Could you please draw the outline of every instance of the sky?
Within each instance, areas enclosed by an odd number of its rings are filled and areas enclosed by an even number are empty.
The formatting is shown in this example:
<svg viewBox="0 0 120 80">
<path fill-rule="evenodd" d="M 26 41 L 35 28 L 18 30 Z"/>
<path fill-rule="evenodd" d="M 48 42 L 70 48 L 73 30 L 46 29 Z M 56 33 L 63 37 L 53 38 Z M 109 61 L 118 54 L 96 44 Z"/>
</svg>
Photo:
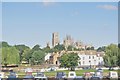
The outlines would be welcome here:
<svg viewBox="0 0 120 80">
<path fill-rule="evenodd" d="M 52 38 L 52 33 L 54 32 L 58 32 L 60 37 L 60 42 L 62 43 L 66 35 L 71 35 L 74 39 L 76 41 L 81 41 L 85 44 L 90 44 L 96 47 L 107 45 L 113 43 L 117 43 L 118 41 L 118 3 L 116 2 L 6 2 L 2 3 L 2 41 L 6 41 L 10 44 L 12 45 L 19 44 L 24 44 L 29 46 L 32 47 L 37 44 L 41 45 L 41 47 L 47 46 L 46 45 L 47 41 L 48 43 L 49 41 L 51 46 Z"/>
</svg>

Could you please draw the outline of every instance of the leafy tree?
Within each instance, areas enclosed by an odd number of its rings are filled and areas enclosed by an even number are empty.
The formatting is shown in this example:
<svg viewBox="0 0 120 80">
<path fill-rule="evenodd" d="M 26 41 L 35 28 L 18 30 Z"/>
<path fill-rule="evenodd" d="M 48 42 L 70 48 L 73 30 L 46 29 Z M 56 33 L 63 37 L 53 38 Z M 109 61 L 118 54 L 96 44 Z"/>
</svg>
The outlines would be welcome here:
<svg viewBox="0 0 120 80">
<path fill-rule="evenodd" d="M 118 54 L 118 59 L 117 64 L 120 68 L 120 44 L 118 44 L 118 49 L 119 47 Z"/>
<path fill-rule="evenodd" d="M 94 50 L 94 47 L 89 47 L 87 48 L 85 49 L 87 50 Z"/>
<path fill-rule="evenodd" d="M 65 50 L 65 46 L 61 44 L 59 44 L 55 46 L 54 49 L 54 50 L 59 51 Z"/>
<path fill-rule="evenodd" d="M 25 50 L 30 49 L 28 46 L 24 45 L 15 45 L 16 48 L 19 52 L 20 62 L 22 62 L 23 56 Z"/>
<path fill-rule="evenodd" d="M 91 50 L 94 50 L 94 47 L 91 47 Z"/>
<path fill-rule="evenodd" d="M 91 48 L 89 47 L 87 48 L 85 49 L 87 50 L 91 50 Z"/>
<path fill-rule="evenodd" d="M 8 64 L 19 64 L 20 63 L 19 60 L 19 54 L 18 50 L 14 47 L 3 47 L 2 50 L 2 65 L 3 63 L 6 67 Z"/>
<path fill-rule="evenodd" d="M 10 45 L 6 42 L 3 41 L 2 43 L 2 47 L 10 47 Z"/>
<path fill-rule="evenodd" d="M 106 48 L 104 45 L 103 47 L 99 47 L 97 50 L 98 52 L 105 51 L 105 47 Z"/>
<path fill-rule="evenodd" d="M 31 49 L 34 51 L 43 50 L 39 47 L 41 46 L 37 44 L 38 45 L 36 45 Z"/>
<path fill-rule="evenodd" d="M 72 70 L 74 70 L 75 67 L 79 65 L 78 64 L 79 56 L 75 53 L 66 53 L 62 55 L 60 59 L 61 65 L 60 64 L 61 67 L 70 68 Z"/>
<path fill-rule="evenodd" d="M 78 48 L 78 49 L 74 47 L 73 50 L 78 51 L 85 50 L 82 48 Z"/>
<path fill-rule="evenodd" d="M 40 61 L 41 61 L 41 56 L 42 56 L 42 58 L 45 58 L 43 57 L 43 54 L 45 55 L 45 52 L 42 50 L 39 45 L 35 45 L 32 49 L 27 51 L 26 54 L 24 54 L 24 60 L 26 60 L 27 62 L 30 63 L 31 65 L 34 65 L 34 64 L 40 64 L 41 63 Z M 38 58 L 40 58 L 38 59 Z M 38 59 L 38 60 L 37 59 Z M 40 59 L 40 60 L 39 59 Z"/>
<path fill-rule="evenodd" d="M 69 51 L 71 51 L 75 48 L 74 47 L 70 45 L 70 46 L 67 47 L 68 52 Z"/>
<path fill-rule="evenodd" d="M 25 62 L 26 60 L 29 64 L 30 63 L 30 59 L 31 59 L 33 51 L 31 50 L 26 50 L 26 52 L 27 53 L 23 54 L 23 58 Z"/>
<path fill-rule="evenodd" d="M 118 46 L 114 44 L 111 44 L 105 48 L 105 56 L 103 57 L 104 59 L 105 66 L 107 66 L 112 67 L 117 65 L 118 57 Z"/>
<path fill-rule="evenodd" d="M 31 49 L 29 47 L 23 44 L 21 45 L 15 45 L 16 49 L 20 51 L 23 50 L 23 51 L 27 49 Z"/>
<path fill-rule="evenodd" d="M 51 50 L 49 46 L 45 46 L 47 47 L 43 48 L 43 51 L 47 53 L 51 52 Z"/>
<path fill-rule="evenodd" d="M 34 51 L 34 53 L 32 55 L 31 60 L 31 64 L 35 65 L 36 63 L 36 65 L 40 64 L 44 62 L 45 53 L 43 51 L 39 50 L 40 51 Z"/>
<path fill-rule="evenodd" d="M 120 42 L 118 45 L 118 48 L 120 48 Z"/>
</svg>

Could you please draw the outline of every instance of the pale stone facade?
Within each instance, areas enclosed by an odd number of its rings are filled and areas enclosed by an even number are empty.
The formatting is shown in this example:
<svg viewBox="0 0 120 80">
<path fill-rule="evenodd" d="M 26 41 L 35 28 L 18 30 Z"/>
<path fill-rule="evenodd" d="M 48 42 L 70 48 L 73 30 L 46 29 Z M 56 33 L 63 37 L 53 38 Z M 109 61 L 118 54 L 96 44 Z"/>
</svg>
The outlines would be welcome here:
<svg viewBox="0 0 120 80">
<path fill-rule="evenodd" d="M 54 47 L 59 44 L 59 36 L 58 32 L 54 32 L 52 35 L 52 46 Z"/>
</svg>

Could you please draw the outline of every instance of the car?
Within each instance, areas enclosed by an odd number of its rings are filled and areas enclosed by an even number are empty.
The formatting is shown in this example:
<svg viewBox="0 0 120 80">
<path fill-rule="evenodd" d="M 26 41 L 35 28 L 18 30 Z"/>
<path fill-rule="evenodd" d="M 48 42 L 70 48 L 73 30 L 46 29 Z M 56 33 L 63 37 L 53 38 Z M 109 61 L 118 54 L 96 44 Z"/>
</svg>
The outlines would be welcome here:
<svg viewBox="0 0 120 80">
<path fill-rule="evenodd" d="M 99 72 L 103 73 L 103 69 L 100 68 L 95 71 Z"/>
<path fill-rule="evenodd" d="M 68 74 L 68 78 L 73 78 L 73 80 L 76 76 L 76 73 L 74 72 L 69 72 Z"/>
<path fill-rule="evenodd" d="M 34 77 L 31 75 L 28 75 L 24 76 L 23 80 L 34 80 Z"/>
<path fill-rule="evenodd" d="M 84 78 L 88 78 L 87 79 L 92 77 L 90 72 L 85 72 L 84 74 Z"/>
<path fill-rule="evenodd" d="M 103 80 L 101 79 L 97 76 L 93 76 L 95 77 L 91 77 L 90 80 Z"/>
<path fill-rule="evenodd" d="M 109 74 L 108 78 L 109 78 L 112 79 L 110 78 L 114 79 L 118 79 L 118 73 L 115 71 L 110 71 Z"/>
<path fill-rule="evenodd" d="M 0 72 L 0 79 L 5 78 L 4 72 Z"/>
<path fill-rule="evenodd" d="M 47 69 L 48 73 L 50 71 L 56 71 L 57 70 L 56 67 L 48 67 Z"/>
<path fill-rule="evenodd" d="M 101 80 L 103 77 L 103 73 L 97 71 L 97 73 L 96 71 L 94 76 L 96 76 L 100 78 Z"/>
<path fill-rule="evenodd" d="M 76 80 L 86 80 L 81 76 L 77 76 L 73 79 Z"/>
<path fill-rule="evenodd" d="M 64 79 L 66 79 L 66 73 L 64 72 L 57 72 L 56 77 L 57 80 Z"/>
<path fill-rule="evenodd" d="M 38 72 L 34 77 L 35 80 L 48 80 L 48 79 L 43 72 Z"/>
<path fill-rule="evenodd" d="M 84 67 L 81 69 L 86 70 L 90 69 L 90 67 Z"/>
<path fill-rule="evenodd" d="M 108 71 L 109 70 L 114 70 L 114 68 L 113 67 L 109 67 Z"/>
<path fill-rule="evenodd" d="M 9 76 L 8 74 L 8 79 L 13 78 L 17 78 L 19 76 L 15 73 L 17 72 L 12 72 L 14 71 L 10 72 Z"/>
<path fill-rule="evenodd" d="M 26 67 L 25 72 L 33 72 L 33 69 L 31 68 L 27 68 Z"/>
</svg>

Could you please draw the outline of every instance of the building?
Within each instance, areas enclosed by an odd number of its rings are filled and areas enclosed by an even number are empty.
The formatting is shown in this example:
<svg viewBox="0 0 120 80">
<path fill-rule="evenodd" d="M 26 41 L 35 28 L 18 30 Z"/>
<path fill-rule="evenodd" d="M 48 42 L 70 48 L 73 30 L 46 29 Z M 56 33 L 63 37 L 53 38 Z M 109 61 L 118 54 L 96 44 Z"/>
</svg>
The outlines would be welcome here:
<svg viewBox="0 0 120 80">
<path fill-rule="evenodd" d="M 58 32 L 54 32 L 52 35 L 52 46 L 54 47 L 59 44 L 59 36 Z"/>
<path fill-rule="evenodd" d="M 59 52 L 55 52 L 57 53 L 52 53 L 49 59 L 49 64 L 53 64 L 59 66 L 60 64 L 60 62 L 59 61 L 61 56 L 60 56 Z"/>
<path fill-rule="evenodd" d="M 80 58 L 80 60 L 78 64 L 80 66 L 91 66 L 89 67 L 94 66 L 102 66 L 103 64 L 103 55 L 100 55 L 100 54 L 104 54 L 104 52 L 99 52 L 99 53 L 98 55 L 98 52 L 91 50 L 87 50 L 89 51 L 80 51 L 78 54 L 78 55 Z"/>
<path fill-rule="evenodd" d="M 74 44 L 74 42 L 71 36 L 70 35 L 66 35 L 66 37 L 63 42 L 63 45 L 66 47 L 70 46 Z"/>
<path fill-rule="evenodd" d="M 68 55 L 70 53 L 77 53 L 80 58 L 79 62 L 78 63 L 78 67 L 85 67 L 89 66 L 93 67 L 96 66 L 103 65 L 103 60 L 104 52 L 98 52 L 94 50 L 86 50 L 82 51 L 67 51 Z M 62 52 L 58 52 L 54 53 L 54 52 L 50 54 L 46 55 L 46 60 L 47 60 L 49 64 L 53 64 L 59 66 L 60 65 L 60 61 L 59 61 L 61 56 L 65 53 L 63 50 Z"/>
<path fill-rule="evenodd" d="M 85 46 L 82 42 L 78 41 L 76 42 L 75 43 L 75 48 L 78 49 L 85 49 Z"/>
<path fill-rule="evenodd" d="M 49 63 L 49 58 L 50 60 L 51 53 L 47 53 L 45 57 L 45 62 L 48 63 Z"/>
</svg>

